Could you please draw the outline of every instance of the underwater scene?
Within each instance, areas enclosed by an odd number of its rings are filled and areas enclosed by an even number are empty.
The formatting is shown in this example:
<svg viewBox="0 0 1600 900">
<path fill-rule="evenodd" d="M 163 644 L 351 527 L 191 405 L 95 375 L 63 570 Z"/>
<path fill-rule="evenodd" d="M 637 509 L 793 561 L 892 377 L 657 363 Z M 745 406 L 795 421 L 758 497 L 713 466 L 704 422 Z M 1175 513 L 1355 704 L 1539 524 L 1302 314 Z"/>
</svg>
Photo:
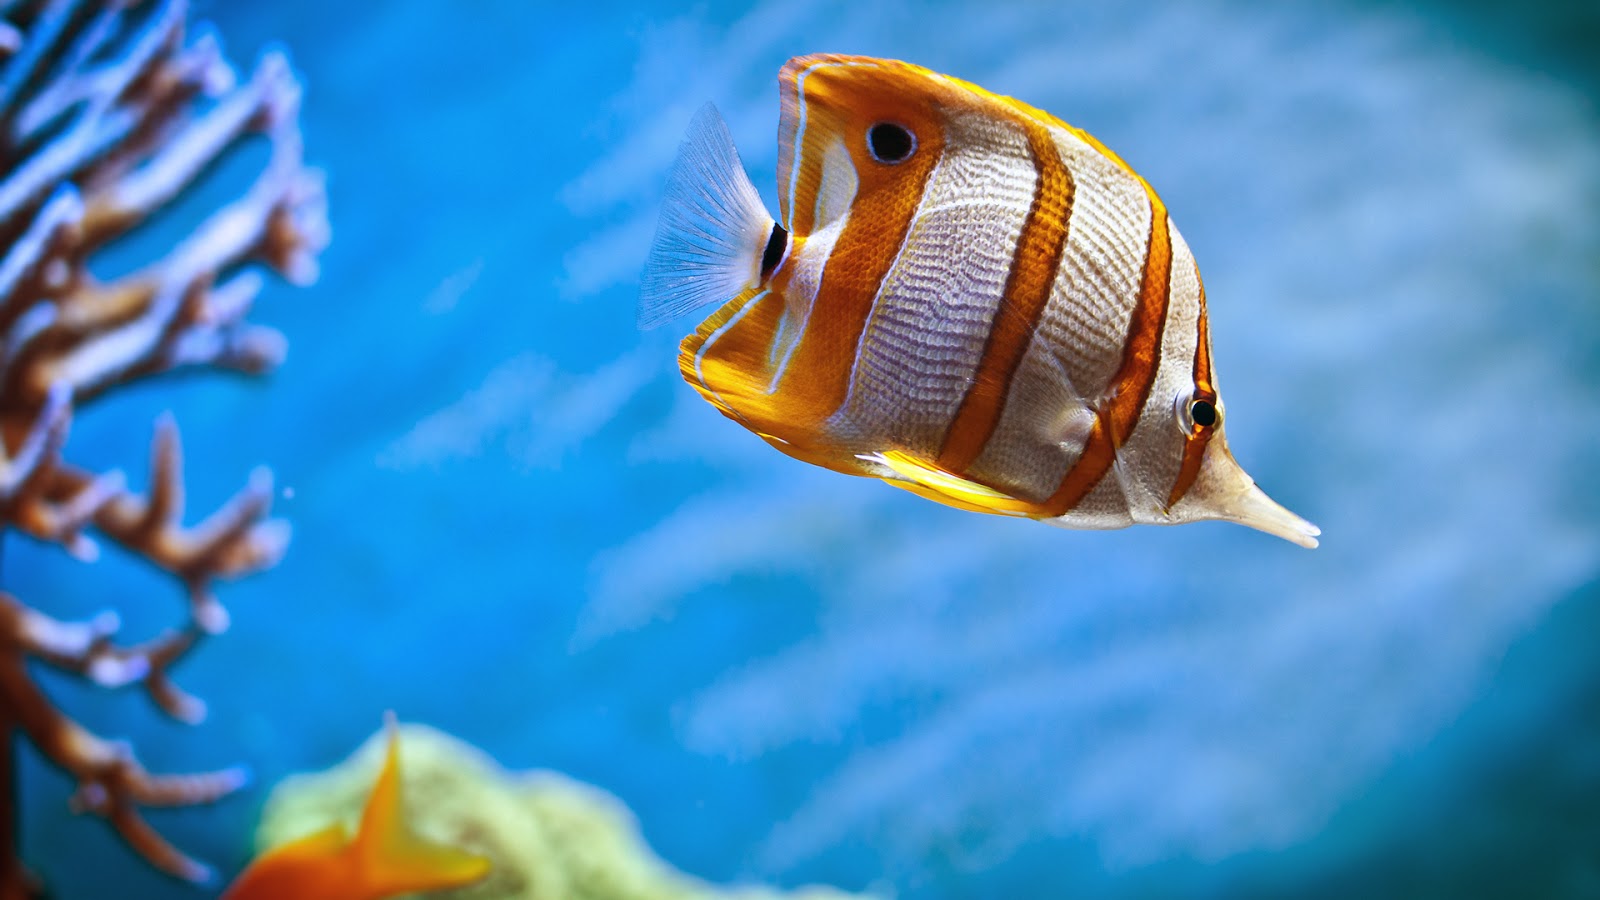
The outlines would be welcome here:
<svg viewBox="0 0 1600 900">
<path fill-rule="evenodd" d="M 0 3 L 0 724 L 0 898 L 382 897 L 539 898 L 1600 897 L 1600 56 L 1600 9 L 1583 2 L 728 3 L 559 5 L 503 1 L 17 0 Z M 1027 340 L 1050 330 L 1049 281 L 1075 258 L 1069 230 L 1043 268 L 968 272 L 1012 302 L 1036 284 L 1035 319 L 919 320 L 826 369 L 807 348 L 833 334 L 856 271 L 878 266 L 859 310 L 889 317 L 893 261 L 979 258 L 983 237 L 909 225 L 982 196 L 1019 259 L 1049 242 L 1040 210 L 1099 202 L 1119 188 L 1139 200 L 1095 270 L 1113 283 L 1103 403 L 1074 395 L 1048 443 L 1096 470 L 1030 497 L 1017 455 L 981 450 L 984 436 L 1018 434 L 1021 402 L 1082 377 L 1076 361 L 1040 368 Z M 812 417 L 811 385 L 866 379 L 921 411 L 941 403 L 934 381 L 895 381 L 897 354 L 961 345 L 1024 388 L 982 401 L 983 376 L 961 378 L 941 428 L 987 427 L 968 447 L 866 444 L 878 420 Z M 754 362 L 730 347 L 763 321 L 792 345 Z M 812 149 L 857 113 L 875 124 L 860 151 Z M 936 135 L 916 123 L 940 90 L 972 106 Z M 883 172 L 924 178 L 894 209 L 872 202 Z M 1027 173 L 1016 196 L 968 184 L 1007 171 Z M 1129 495 L 1114 515 L 1094 505 L 1112 488 Z M 1080 153 L 1045 164 L 1040 139 Z"/>
</svg>

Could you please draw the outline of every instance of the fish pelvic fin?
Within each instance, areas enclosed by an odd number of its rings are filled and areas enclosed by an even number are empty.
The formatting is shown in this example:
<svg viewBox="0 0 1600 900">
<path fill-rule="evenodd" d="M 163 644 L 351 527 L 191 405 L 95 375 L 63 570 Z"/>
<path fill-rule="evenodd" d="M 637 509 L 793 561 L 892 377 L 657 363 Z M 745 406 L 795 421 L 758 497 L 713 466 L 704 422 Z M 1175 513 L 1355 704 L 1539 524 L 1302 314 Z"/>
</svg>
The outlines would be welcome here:
<svg viewBox="0 0 1600 900">
<path fill-rule="evenodd" d="M 638 326 L 648 330 L 695 309 L 725 301 L 760 283 L 769 257 L 787 248 L 787 234 L 778 230 L 745 171 L 729 132 L 714 105 L 708 103 L 694 116 L 669 177 L 658 226 L 642 277 L 638 317 Z"/>
<path fill-rule="evenodd" d="M 963 510 L 982 513 L 1013 516 L 1038 516 L 1036 504 L 1009 495 L 941 468 L 900 451 L 890 450 L 858 456 L 865 463 L 885 470 L 877 475 L 888 483 L 928 499 Z"/>
<path fill-rule="evenodd" d="M 458 887 L 475 882 L 489 873 L 489 858 L 453 846 L 428 840 L 412 832 L 405 824 L 401 794 L 399 730 L 392 712 L 385 717 L 388 740 L 385 759 L 363 813 L 359 831 L 352 845 L 352 851 L 362 875 L 361 881 L 367 890 L 362 896 L 374 900 L 399 894 Z"/>
</svg>

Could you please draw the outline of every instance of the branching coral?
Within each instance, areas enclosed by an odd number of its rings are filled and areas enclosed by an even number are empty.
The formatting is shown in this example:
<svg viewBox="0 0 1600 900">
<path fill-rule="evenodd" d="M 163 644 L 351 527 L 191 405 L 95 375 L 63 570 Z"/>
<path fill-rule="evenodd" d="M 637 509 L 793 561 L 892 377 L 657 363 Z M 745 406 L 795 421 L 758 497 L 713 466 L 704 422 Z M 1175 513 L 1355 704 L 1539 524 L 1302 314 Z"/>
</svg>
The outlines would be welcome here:
<svg viewBox="0 0 1600 900">
<path fill-rule="evenodd" d="M 268 52 L 241 85 L 210 34 L 187 38 L 184 0 L 0 0 L 0 535 L 15 531 L 88 561 L 97 555 L 98 535 L 173 575 L 188 592 L 188 615 L 176 629 L 145 644 L 118 644 L 118 616 L 108 611 L 86 622 L 61 622 L 19 599 L 0 592 L 0 732 L 6 737 L 0 790 L 9 791 L 12 732 L 19 731 L 78 782 L 73 807 L 105 817 L 133 848 L 161 869 L 183 878 L 204 879 L 210 871 L 166 842 L 142 819 L 141 808 L 210 802 L 240 785 L 238 770 L 166 777 L 146 772 L 127 745 L 94 736 L 55 707 L 29 672 L 39 663 L 75 674 L 107 688 L 140 686 L 169 716 L 192 723 L 203 716 L 205 706 L 172 683 L 170 670 L 200 639 L 225 629 L 228 616 L 212 592 L 213 583 L 271 566 L 285 549 L 288 527 L 267 517 L 273 480 L 259 469 L 237 495 L 197 525 L 184 527 L 179 432 L 170 418 L 157 423 L 147 491 L 132 492 L 119 472 L 91 472 L 71 464 L 64 455 L 72 416 L 113 387 L 180 368 L 204 366 L 259 374 L 281 361 L 286 343 L 280 333 L 244 320 L 264 283 L 261 265 L 301 285 L 316 278 L 315 256 L 328 238 L 319 173 L 303 167 L 298 122 L 299 87 L 282 55 Z M 126 275 L 100 281 L 89 269 L 95 254 L 151 218 L 228 152 L 259 135 L 271 149 L 254 183 L 159 257 Z M 0 897 L 22 894 L 22 875 L 9 834 L 0 834 Z M 9 829 L 13 803 L 0 808 Z"/>
</svg>

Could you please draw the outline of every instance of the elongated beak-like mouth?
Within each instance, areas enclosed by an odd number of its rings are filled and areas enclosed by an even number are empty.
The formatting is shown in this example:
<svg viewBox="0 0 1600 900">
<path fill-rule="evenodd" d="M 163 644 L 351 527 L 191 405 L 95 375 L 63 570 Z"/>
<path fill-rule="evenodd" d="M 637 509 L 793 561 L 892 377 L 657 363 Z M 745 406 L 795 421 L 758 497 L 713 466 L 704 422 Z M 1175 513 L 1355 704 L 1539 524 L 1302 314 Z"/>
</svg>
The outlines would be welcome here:
<svg viewBox="0 0 1600 900">
<path fill-rule="evenodd" d="M 1171 511 L 1177 521 L 1218 520 L 1234 522 L 1286 540 L 1308 549 L 1318 547 L 1320 529 L 1272 500 L 1236 462 L 1220 432 L 1208 443 L 1197 479 L 1190 490 Z"/>
<path fill-rule="evenodd" d="M 1320 529 L 1274 501 L 1251 480 L 1247 487 L 1236 494 L 1213 501 L 1220 517 L 1284 539 L 1309 549 L 1319 547 Z"/>
</svg>

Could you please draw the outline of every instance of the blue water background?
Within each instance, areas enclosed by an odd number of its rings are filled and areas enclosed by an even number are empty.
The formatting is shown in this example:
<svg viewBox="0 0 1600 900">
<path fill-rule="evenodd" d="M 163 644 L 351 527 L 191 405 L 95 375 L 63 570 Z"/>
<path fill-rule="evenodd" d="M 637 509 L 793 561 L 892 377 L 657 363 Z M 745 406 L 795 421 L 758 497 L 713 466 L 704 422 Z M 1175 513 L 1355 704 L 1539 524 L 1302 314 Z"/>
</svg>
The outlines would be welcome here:
<svg viewBox="0 0 1600 900">
<path fill-rule="evenodd" d="M 599 5 L 276 2 L 202 5 L 237 61 L 281 41 L 304 78 L 306 151 L 328 174 L 334 239 L 313 289 L 269 288 L 256 316 L 290 336 L 289 362 L 269 379 L 175 378 L 116 393 L 76 420 L 68 456 L 141 476 L 152 419 L 170 407 L 184 432 L 191 511 L 209 511 L 262 462 L 274 468 L 295 541 L 279 568 L 223 589 L 234 626 L 184 663 L 180 681 L 211 704 L 200 728 L 162 721 L 141 698 L 48 679 L 61 704 L 97 733 L 130 738 L 154 771 L 249 764 L 256 784 L 216 807 L 152 813 L 163 834 L 230 873 L 243 864 L 265 789 L 287 773 L 332 765 L 375 729 L 385 708 L 458 734 L 515 768 L 552 767 L 615 792 L 637 813 L 646 838 L 675 866 L 714 880 L 888 888 L 909 897 L 1600 895 L 1600 468 L 1600 127 L 1595 14 L 1583 5 L 1238 3 Z M 772 202 L 777 69 L 788 56 L 818 50 L 901 57 L 1025 99 L 1097 134 L 1160 189 L 1206 274 L 1217 369 L 1237 457 L 1271 495 L 1325 529 L 1314 553 L 1226 524 L 1081 533 L 962 513 L 784 458 L 701 402 L 677 376 L 674 342 L 692 323 L 639 334 L 632 306 L 664 174 L 693 110 L 717 101 L 765 198 Z M 201 896 L 146 869 L 102 825 L 66 814 L 67 781 L 29 752 L 23 760 L 25 855 L 63 898 Z M 112 552 L 91 568 L 12 540 L 6 550 L 7 589 L 65 618 L 115 606 L 133 638 L 153 633 L 179 615 L 177 588 Z"/>
</svg>

